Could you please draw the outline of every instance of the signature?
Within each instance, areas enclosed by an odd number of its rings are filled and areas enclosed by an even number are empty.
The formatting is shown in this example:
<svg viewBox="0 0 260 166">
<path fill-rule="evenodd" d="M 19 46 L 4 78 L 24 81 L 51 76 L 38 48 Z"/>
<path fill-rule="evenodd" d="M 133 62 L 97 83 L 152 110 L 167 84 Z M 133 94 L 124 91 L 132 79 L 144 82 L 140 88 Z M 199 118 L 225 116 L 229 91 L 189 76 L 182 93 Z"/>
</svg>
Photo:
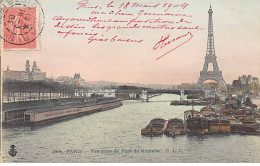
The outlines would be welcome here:
<svg viewBox="0 0 260 166">
<path fill-rule="evenodd" d="M 173 51 L 179 47 L 183 45 L 189 41 L 193 38 L 193 36 L 191 32 L 189 32 L 181 36 L 171 39 L 168 38 L 170 38 L 170 34 L 168 34 L 168 35 L 164 37 L 163 35 L 160 40 L 161 41 L 159 41 L 154 45 L 153 50 L 162 49 L 169 45 L 170 44 L 174 43 L 174 42 L 187 36 L 189 36 L 189 38 L 180 44 L 174 47 L 174 48 L 160 56 L 155 60 L 159 60 L 159 59 Z"/>
</svg>

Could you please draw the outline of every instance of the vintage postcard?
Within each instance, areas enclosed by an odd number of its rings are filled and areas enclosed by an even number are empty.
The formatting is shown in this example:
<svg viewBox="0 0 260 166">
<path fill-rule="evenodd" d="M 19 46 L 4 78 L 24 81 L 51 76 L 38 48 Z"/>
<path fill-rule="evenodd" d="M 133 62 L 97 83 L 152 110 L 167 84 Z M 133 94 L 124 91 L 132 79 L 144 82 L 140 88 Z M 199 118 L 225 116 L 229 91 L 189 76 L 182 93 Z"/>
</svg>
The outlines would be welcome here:
<svg viewBox="0 0 260 166">
<path fill-rule="evenodd" d="M 0 0 L 0 44 L 1 67 L 1 162 L 8 163 L 119 163 L 260 163 L 260 82 L 260 0 L 254 0 L 97 0 Z"/>
</svg>

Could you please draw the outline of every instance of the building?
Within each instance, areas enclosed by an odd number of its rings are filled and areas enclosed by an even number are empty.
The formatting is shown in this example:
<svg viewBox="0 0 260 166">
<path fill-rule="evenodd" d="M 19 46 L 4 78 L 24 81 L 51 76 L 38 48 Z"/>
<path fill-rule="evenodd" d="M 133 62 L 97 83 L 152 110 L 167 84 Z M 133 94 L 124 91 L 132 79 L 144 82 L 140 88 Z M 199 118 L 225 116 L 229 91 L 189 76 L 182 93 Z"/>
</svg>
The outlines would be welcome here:
<svg viewBox="0 0 260 166">
<path fill-rule="evenodd" d="M 258 93 L 260 89 L 259 85 L 259 81 L 257 77 L 252 77 L 251 88 L 252 92 L 257 93 Z"/>
<path fill-rule="evenodd" d="M 193 84 L 187 83 L 180 83 L 182 84 L 177 86 L 179 90 L 180 89 L 195 89 L 196 88 L 196 84 L 192 83 Z"/>
<path fill-rule="evenodd" d="M 247 75 L 243 75 L 238 77 L 238 80 L 234 80 L 232 86 L 233 84 L 233 87 L 240 91 L 245 91 L 255 93 L 259 92 L 259 81 L 257 77 L 252 77 L 251 75 L 245 76 Z"/>
<path fill-rule="evenodd" d="M 259 81 L 257 77 L 252 77 L 252 83 L 255 84 L 259 85 Z"/>
<path fill-rule="evenodd" d="M 116 90 L 114 89 L 97 90 L 90 90 L 80 89 L 76 89 L 75 92 L 75 96 L 78 97 L 95 97 L 93 96 L 97 97 L 95 96 L 102 97 L 108 97 L 115 98 L 116 96 Z"/>
<path fill-rule="evenodd" d="M 30 80 L 37 81 L 41 80 L 45 80 L 46 78 L 46 72 L 41 72 L 40 68 L 38 66 L 37 68 L 36 61 L 34 61 L 33 64 L 32 70 L 30 76 Z M 29 64 L 29 61 L 28 62 Z"/>
<path fill-rule="evenodd" d="M 10 70 L 8 65 L 6 71 L 3 71 L 3 79 L 6 80 L 11 80 L 28 81 L 32 81 L 45 80 L 46 78 L 46 72 L 42 72 L 39 67 L 37 67 L 35 60 L 33 63 L 32 71 L 30 71 L 30 67 L 29 60 L 27 60 L 25 66 L 25 71 L 20 71 Z"/>
<path fill-rule="evenodd" d="M 73 83 L 73 78 L 66 76 L 59 76 L 55 81 L 62 84 L 72 85 Z"/>
<path fill-rule="evenodd" d="M 133 92 L 132 91 L 129 95 L 129 98 L 132 99 L 136 99 L 137 98 L 137 94 Z"/>
<path fill-rule="evenodd" d="M 106 90 L 102 90 L 96 91 L 96 94 L 101 95 L 105 97 L 111 97 L 115 98 L 116 96 L 116 90 L 114 89 L 104 89 Z"/>
<path fill-rule="evenodd" d="M 233 85 L 235 87 L 239 87 L 241 84 L 240 80 L 233 80 L 232 86 Z"/>
<path fill-rule="evenodd" d="M 247 79 L 246 75 L 241 75 L 243 76 L 239 76 L 238 80 L 240 81 L 241 85 L 246 85 L 247 81 Z"/>
<path fill-rule="evenodd" d="M 85 87 L 86 85 L 86 84 L 85 80 L 81 78 L 80 73 L 75 73 L 74 76 L 73 81 L 75 86 L 81 86 Z"/>
<path fill-rule="evenodd" d="M 212 81 L 207 83 L 203 83 L 200 85 L 204 88 L 209 88 L 213 87 L 218 88 L 218 82 L 214 82 Z"/>
<path fill-rule="evenodd" d="M 252 77 L 251 75 L 245 76 L 247 75 L 241 75 L 243 76 L 239 76 L 238 79 L 239 80 L 233 80 L 237 83 L 236 81 L 237 81 L 241 84 L 239 85 L 245 85 L 258 84 L 259 86 L 259 82 L 257 77 Z"/>
<path fill-rule="evenodd" d="M 249 74 L 246 80 L 246 83 L 250 85 L 252 82 L 252 76 L 250 75 Z"/>
<path fill-rule="evenodd" d="M 63 84 L 70 85 L 74 85 L 78 87 L 81 86 L 81 87 L 85 87 L 86 85 L 86 84 L 85 80 L 81 78 L 80 73 L 75 73 L 73 79 L 72 77 L 64 76 L 59 76 L 55 81 L 60 83 Z"/>
</svg>

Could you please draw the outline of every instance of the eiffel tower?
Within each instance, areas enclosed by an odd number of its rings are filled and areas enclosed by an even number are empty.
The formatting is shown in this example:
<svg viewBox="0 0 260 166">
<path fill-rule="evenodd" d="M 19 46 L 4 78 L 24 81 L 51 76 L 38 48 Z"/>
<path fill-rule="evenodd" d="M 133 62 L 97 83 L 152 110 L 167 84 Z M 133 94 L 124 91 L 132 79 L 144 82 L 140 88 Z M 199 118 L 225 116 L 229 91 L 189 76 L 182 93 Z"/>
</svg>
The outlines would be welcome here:
<svg viewBox="0 0 260 166">
<path fill-rule="evenodd" d="M 213 24 L 212 15 L 213 11 L 211 8 L 211 4 L 208 13 L 209 13 L 208 28 L 208 35 L 207 46 L 207 50 L 205 58 L 205 61 L 203 69 L 200 73 L 200 77 L 197 83 L 197 86 L 200 87 L 203 82 L 207 80 L 214 80 L 218 82 L 218 88 L 223 89 L 227 89 L 226 84 L 222 76 L 222 71 L 219 70 L 218 65 L 216 60 L 214 44 L 213 28 Z M 213 67 L 213 71 L 208 71 L 208 67 L 209 63 L 212 63 Z"/>
</svg>

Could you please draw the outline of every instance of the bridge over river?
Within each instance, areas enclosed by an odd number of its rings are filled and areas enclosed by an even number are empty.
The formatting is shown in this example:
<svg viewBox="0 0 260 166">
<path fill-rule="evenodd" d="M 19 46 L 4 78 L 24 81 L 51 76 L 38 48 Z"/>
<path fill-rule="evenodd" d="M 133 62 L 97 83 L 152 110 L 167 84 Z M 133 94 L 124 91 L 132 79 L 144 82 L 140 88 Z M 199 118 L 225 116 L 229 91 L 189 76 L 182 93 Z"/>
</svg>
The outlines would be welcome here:
<svg viewBox="0 0 260 166">
<path fill-rule="evenodd" d="M 149 101 L 149 98 L 160 94 L 174 94 L 183 95 L 183 97 L 185 93 L 185 95 L 192 94 L 204 94 L 204 91 L 201 89 L 172 89 L 174 90 L 166 89 L 148 89 L 144 90 L 140 89 L 136 89 L 132 90 L 116 90 L 116 96 L 119 97 L 123 97 L 127 98 L 127 96 L 134 99 L 134 98 L 138 98 L 143 100 L 144 101 Z"/>
</svg>

